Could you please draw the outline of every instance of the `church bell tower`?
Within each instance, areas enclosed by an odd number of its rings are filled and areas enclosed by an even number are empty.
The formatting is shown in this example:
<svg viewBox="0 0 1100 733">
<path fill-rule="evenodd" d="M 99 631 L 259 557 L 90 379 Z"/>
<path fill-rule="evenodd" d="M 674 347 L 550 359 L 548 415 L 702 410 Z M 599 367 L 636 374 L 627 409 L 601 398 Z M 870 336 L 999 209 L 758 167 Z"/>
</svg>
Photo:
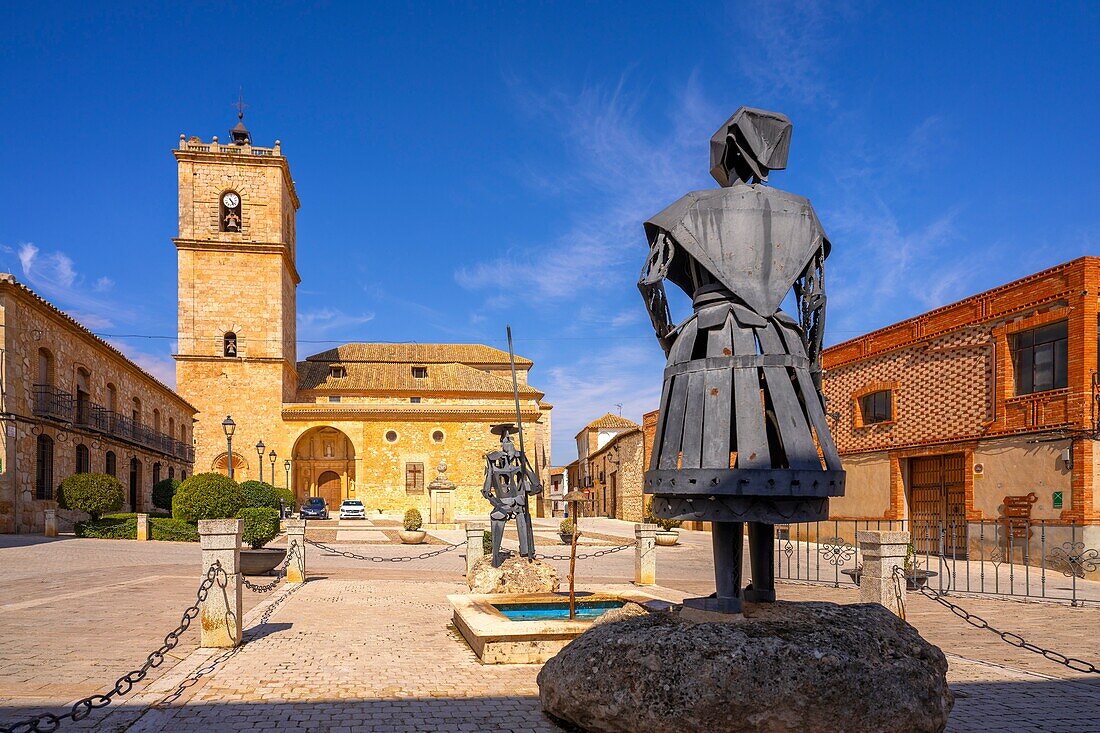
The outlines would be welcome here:
<svg viewBox="0 0 1100 733">
<path fill-rule="evenodd" d="M 295 262 L 295 217 L 300 205 L 288 164 L 277 139 L 271 148 L 255 147 L 243 122 L 243 107 L 227 144 L 181 135 L 178 149 L 172 151 L 178 163 L 179 233 L 173 241 L 178 251 L 178 308 L 177 391 L 200 411 L 194 431 L 196 443 L 195 472 L 225 471 L 228 459 L 222 421 L 230 414 L 236 426 L 233 443 L 235 477 L 238 481 L 257 478 L 259 472 L 254 444 L 263 439 L 270 443 L 281 431 L 280 405 L 293 400 L 296 389 L 296 287 L 300 281 Z"/>
</svg>

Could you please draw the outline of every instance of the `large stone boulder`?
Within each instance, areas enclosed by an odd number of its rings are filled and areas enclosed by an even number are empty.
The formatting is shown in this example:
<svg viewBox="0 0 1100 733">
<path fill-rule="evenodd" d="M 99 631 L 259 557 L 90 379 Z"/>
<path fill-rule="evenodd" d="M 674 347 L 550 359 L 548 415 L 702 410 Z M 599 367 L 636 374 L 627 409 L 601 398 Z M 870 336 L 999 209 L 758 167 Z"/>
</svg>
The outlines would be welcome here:
<svg viewBox="0 0 1100 733">
<path fill-rule="evenodd" d="M 477 560 L 467 577 L 468 585 L 472 593 L 478 594 L 501 593 L 549 593 L 558 592 L 560 585 L 557 570 L 552 566 L 540 561 L 517 557 L 511 557 L 505 560 L 499 568 L 494 568 L 491 563 L 491 556 L 486 556 Z"/>
<path fill-rule="evenodd" d="M 877 604 L 781 603 L 748 607 L 743 621 L 695 623 L 664 612 L 592 627 L 546 663 L 537 678 L 544 712 L 594 733 L 714 733 L 726 731 L 740 733 L 939 733 L 944 730 L 954 700 L 946 682 L 947 662 L 941 650 L 924 640 L 915 629 Z"/>
</svg>

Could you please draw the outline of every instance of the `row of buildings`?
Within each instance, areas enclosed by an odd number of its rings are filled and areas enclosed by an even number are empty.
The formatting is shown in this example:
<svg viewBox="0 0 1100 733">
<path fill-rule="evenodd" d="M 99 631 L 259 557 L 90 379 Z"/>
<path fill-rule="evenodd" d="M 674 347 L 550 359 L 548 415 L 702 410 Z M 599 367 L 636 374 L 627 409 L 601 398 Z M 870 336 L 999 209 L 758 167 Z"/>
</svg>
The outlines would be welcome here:
<svg viewBox="0 0 1100 733">
<path fill-rule="evenodd" d="M 1006 518 L 1006 505 L 1028 505 L 1031 519 L 1100 527 L 1100 494 L 1097 490 L 1100 424 L 1100 258 L 1086 256 L 828 348 L 823 353 L 824 387 L 832 433 L 847 472 L 846 494 L 830 503 L 835 519 L 910 520 L 960 528 L 946 539 L 948 552 L 964 541 L 967 523 Z M 645 415 L 642 425 L 610 415 L 597 419 L 578 434 L 578 460 L 563 469 L 572 486 L 589 486 L 597 514 L 636 521 L 642 518 L 641 472 L 648 463 L 656 420 L 655 412 Z"/>
</svg>

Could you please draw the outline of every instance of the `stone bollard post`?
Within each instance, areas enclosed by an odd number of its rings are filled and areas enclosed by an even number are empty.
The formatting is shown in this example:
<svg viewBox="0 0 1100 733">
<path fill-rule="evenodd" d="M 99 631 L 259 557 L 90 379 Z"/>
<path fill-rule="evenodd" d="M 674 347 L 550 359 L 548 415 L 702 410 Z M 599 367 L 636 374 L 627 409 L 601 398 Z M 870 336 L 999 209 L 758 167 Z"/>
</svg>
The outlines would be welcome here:
<svg viewBox="0 0 1100 733">
<path fill-rule="evenodd" d="M 286 519 L 285 523 L 287 534 L 287 543 L 288 553 L 292 551 L 296 552 L 287 564 L 287 582 L 293 584 L 305 583 L 305 553 L 306 545 L 305 541 L 306 519 Z"/>
<path fill-rule="evenodd" d="M 149 541 L 150 539 L 149 515 L 145 513 L 138 513 L 136 516 L 137 527 L 136 525 L 136 539 L 139 541 Z"/>
<path fill-rule="evenodd" d="M 58 536 L 56 509 L 45 509 L 44 537 L 54 537 Z"/>
<path fill-rule="evenodd" d="M 656 551 L 655 536 L 658 526 L 654 524 L 635 524 L 635 535 L 636 539 L 635 554 L 635 575 L 634 584 L 639 585 L 656 585 Z"/>
<path fill-rule="evenodd" d="M 473 567 L 477 560 L 484 556 L 483 538 L 485 527 L 480 524 L 468 523 L 466 526 L 466 533 L 467 539 L 466 544 L 467 578 L 472 574 Z"/>
<path fill-rule="evenodd" d="M 228 648 L 238 646 L 242 640 L 243 609 L 242 604 L 242 576 L 240 572 L 240 544 L 243 528 L 243 521 L 238 519 L 200 520 L 198 524 L 202 554 L 203 578 L 215 562 L 219 562 L 224 573 L 219 573 L 200 609 L 201 637 L 200 646 L 207 648 Z"/>
<path fill-rule="evenodd" d="M 903 531 L 886 531 L 860 530 L 855 535 L 863 560 L 860 578 L 860 601 L 864 603 L 877 603 L 884 606 L 893 613 L 900 616 L 902 612 L 898 602 L 893 568 L 904 566 L 910 534 Z"/>
</svg>

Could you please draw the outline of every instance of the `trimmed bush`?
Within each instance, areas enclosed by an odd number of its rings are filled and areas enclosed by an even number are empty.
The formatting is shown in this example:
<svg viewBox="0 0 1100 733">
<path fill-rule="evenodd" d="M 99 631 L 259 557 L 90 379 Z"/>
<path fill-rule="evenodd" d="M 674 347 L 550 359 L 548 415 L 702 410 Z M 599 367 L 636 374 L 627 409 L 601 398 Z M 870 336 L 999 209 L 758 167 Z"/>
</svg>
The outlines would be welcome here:
<svg viewBox="0 0 1100 733">
<path fill-rule="evenodd" d="M 242 541 L 247 544 L 253 549 L 259 549 L 279 535 L 280 519 L 278 510 L 267 507 L 249 507 L 240 510 L 236 516 L 243 521 L 243 528 Z"/>
<path fill-rule="evenodd" d="M 172 515 L 174 519 L 193 523 L 205 519 L 225 519 L 235 517 L 245 504 L 244 493 L 235 481 L 219 473 L 203 473 L 193 475 L 181 483 L 177 489 L 172 502 Z"/>
<path fill-rule="evenodd" d="M 278 490 L 273 485 L 254 480 L 242 482 L 240 487 L 244 494 L 246 508 L 279 508 L 279 497 Z"/>
<path fill-rule="evenodd" d="M 61 483 L 58 492 L 58 504 L 63 509 L 86 512 L 94 521 L 106 513 L 116 511 L 122 507 L 124 502 L 124 494 L 122 485 L 117 478 L 105 474 L 91 473 L 78 473 L 70 476 Z"/>
<path fill-rule="evenodd" d="M 75 523 L 74 534 L 78 537 L 104 539 L 136 539 L 136 515 L 117 515 Z"/>
<path fill-rule="evenodd" d="M 656 517 L 652 511 L 652 499 L 645 505 L 644 521 L 647 523 L 656 524 L 664 531 L 671 531 L 678 528 L 682 525 L 682 520 L 668 519 Z"/>
<path fill-rule="evenodd" d="M 175 493 L 180 484 L 179 481 L 173 478 L 164 479 L 154 484 L 152 491 L 152 500 L 153 506 L 166 511 L 170 513 L 172 509 L 172 500 Z"/>
<path fill-rule="evenodd" d="M 189 542 L 199 542 L 199 537 L 196 525 L 172 518 L 154 518 L 150 517 L 150 531 L 151 539 L 158 541 Z"/>
<path fill-rule="evenodd" d="M 423 522 L 421 513 L 415 508 L 410 508 L 405 513 L 403 521 L 403 526 L 405 531 L 415 531 L 421 529 Z"/>
<path fill-rule="evenodd" d="M 572 535 L 575 531 L 575 525 L 572 519 L 566 518 L 561 521 L 559 525 L 559 533 L 565 535 Z"/>
<path fill-rule="evenodd" d="M 482 543 L 483 554 L 489 557 L 492 553 L 492 535 L 490 531 L 487 530 L 483 532 Z"/>
</svg>

